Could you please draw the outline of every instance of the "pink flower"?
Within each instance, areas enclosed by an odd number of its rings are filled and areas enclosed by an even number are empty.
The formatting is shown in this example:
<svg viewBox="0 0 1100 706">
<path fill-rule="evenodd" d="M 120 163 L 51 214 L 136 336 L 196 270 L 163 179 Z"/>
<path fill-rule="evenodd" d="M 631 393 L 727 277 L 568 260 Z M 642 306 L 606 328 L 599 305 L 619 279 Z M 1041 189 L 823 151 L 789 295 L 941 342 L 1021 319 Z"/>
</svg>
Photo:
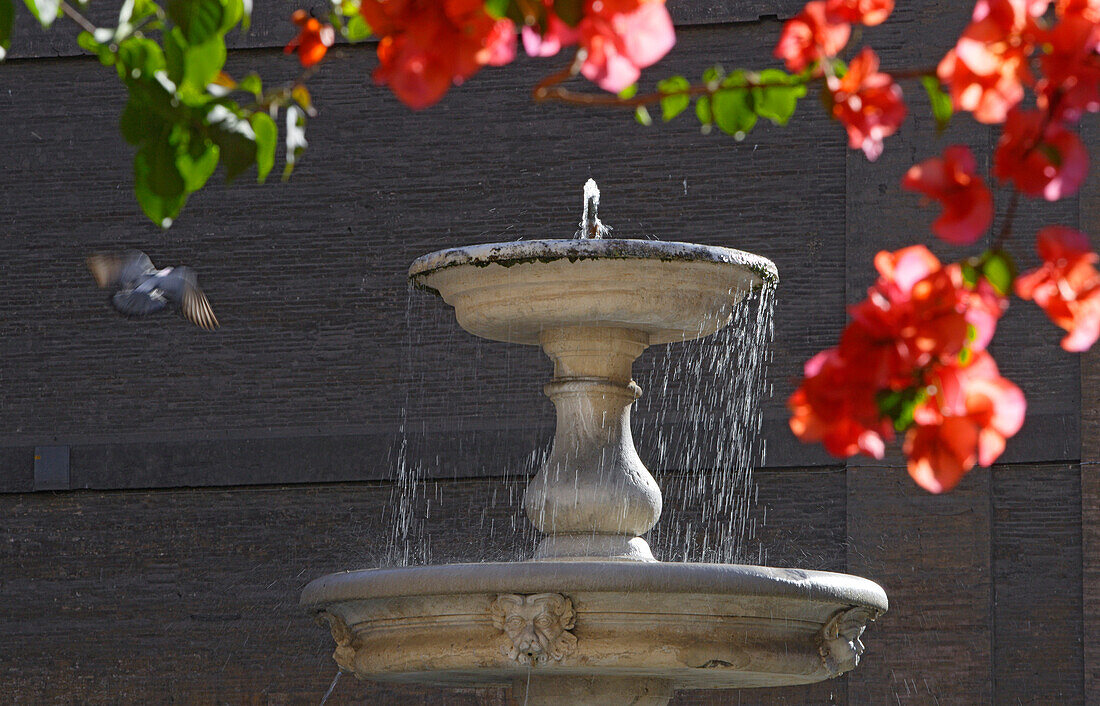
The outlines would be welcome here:
<svg viewBox="0 0 1100 706">
<path fill-rule="evenodd" d="M 586 0 L 584 16 L 576 27 L 570 27 L 553 12 L 553 0 L 543 0 L 546 16 L 546 29 L 541 35 L 535 27 L 525 26 L 522 31 L 523 45 L 529 56 L 554 56 L 565 46 L 580 43 L 587 54 L 580 70 L 584 76 L 606 90 L 616 93 L 636 82 L 642 69 L 652 65 L 665 56 L 675 44 L 675 31 L 663 0 Z"/>
<path fill-rule="evenodd" d="M 992 196 L 983 179 L 977 175 L 975 159 L 967 146 L 954 145 L 945 149 L 942 157 L 931 158 L 911 167 L 902 180 L 903 188 L 919 192 L 942 203 L 943 212 L 931 227 L 936 235 L 949 243 L 964 245 L 975 242 L 989 227 L 993 218 L 993 205 Z"/>
<path fill-rule="evenodd" d="M 1029 3 L 1024 0 L 977 0 L 971 22 L 960 37 L 955 47 L 946 54 L 937 69 L 938 77 L 949 87 L 955 109 L 973 112 L 976 120 L 985 123 L 1003 122 L 1009 110 L 1020 102 L 1024 95 L 1024 84 L 1032 82 L 1027 60 L 1034 47 L 1036 27 Z"/>
<path fill-rule="evenodd" d="M 579 24 L 581 45 L 587 50 L 587 57 L 581 67 L 581 74 L 609 92 L 619 92 L 636 82 L 641 70 L 659 61 L 676 44 L 672 21 L 662 0 L 648 0 L 637 3 L 637 8 L 629 12 L 611 12 L 609 0 L 589 0 L 588 7 L 592 9 Z"/>
<path fill-rule="evenodd" d="M 850 148 L 861 148 L 868 159 L 874 161 L 883 151 L 883 139 L 895 132 L 904 120 L 907 112 L 900 88 L 888 74 L 878 72 L 879 59 L 870 48 L 864 48 L 858 56 L 852 60 L 844 77 L 839 79 L 830 79 L 829 83 L 833 104 L 832 113 L 847 129 Z"/>
<path fill-rule="evenodd" d="M 1086 235 L 1072 229 L 1059 226 L 1050 226 L 1039 232 L 1037 239 L 1037 249 L 1044 262 L 1040 267 L 1018 277 L 1015 286 L 1017 295 L 1026 300 L 1032 300 L 1046 312 L 1053 322 L 1068 332 L 1060 344 L 1066 351 L 1077 352 L 1088 350 L 1100 335 L 1100 275 L 1095 266 L 1099 257 L 1091 251 Z"/>
<path fill-rule="evenodd" d="M 1018 387 L 1000 375 L 995 363 L 989 353 L 977 352 L 967 365 L 941 367 L 932 378 L 933 393 L 915 414 L 915 425 L 908 431 L 904 449 L 909 458 L 908 466 L 911 477 L 928 492 L 939 493 L 952 489 L 966 473 L 976 465 L 987 467 L 993 464 L 1004 450 L 1006 439 L 1016 434 L 1022 426 L 1026 411 L 1026 400 Z"/>
</svg>

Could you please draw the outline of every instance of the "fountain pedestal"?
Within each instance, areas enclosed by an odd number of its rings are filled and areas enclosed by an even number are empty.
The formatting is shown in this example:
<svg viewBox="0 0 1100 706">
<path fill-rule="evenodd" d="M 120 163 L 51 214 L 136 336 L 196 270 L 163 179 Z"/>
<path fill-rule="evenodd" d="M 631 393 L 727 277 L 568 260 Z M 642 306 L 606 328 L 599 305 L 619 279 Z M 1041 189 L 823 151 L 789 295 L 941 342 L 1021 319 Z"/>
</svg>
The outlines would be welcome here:
<svg viewBox="0 0 1100 706">
<path fill-rule="evenodd" d="M 675 689 L 708 689 L 805 684 L 836 676 L 855 667 L 863 650 L 860 638 L 867 624 L 887 609 L 887 597 L 877 583 L 837 573 L 751 566 L 657 562 L 642 536 L 661 515 L 660 490 L 635 451 L 630 428 L 630 406 L 641 392 L 631 378 L 631 365 L 648 345 L 701 338 L 729 324 L 735 305 L 749 290 L 778 277 L 770 261 L 734 250 L 678 243 L 623 240 L 519 241 L 446 250 L 418 259 L 410 270 L 410 281 L 453 305 L 460 325 L 478 337 L 541 346 L 554 362 L 554 377 L 544 388 L 557 410 L 557 425 L 552 452 L 527 489 L 524 508 L 543 536 L 532 561 L 375 569 L 332 574 L 309 583 L 300 603 L 328 623 L 338 647 L 333 656 L 341 668 L 365 679 L 459 687 L 510 686 L 520 703 L 617 706 L 666 703 Z"/>
<path fill-rule="evenodd" d="M 609 559 L 655 561 L 647 542 L 639 536 L 653 527 L 663 509 L 659 487 L 636 453 L 630 426 L 630 408 L 641 392 L 631 378 L 631 364 L 649 344 L 645 332 L 621 328 L 580 326 L 547 329 L 540 333 L 540 344 L 554 362 L 554 379 L 543 388 L 556 407 L 557 421 L 554 442 L 547 461 L 526 489 L 525 509 L 534 526 L 547 535 L 534 554 L 535 559 Z"/>
</svg>

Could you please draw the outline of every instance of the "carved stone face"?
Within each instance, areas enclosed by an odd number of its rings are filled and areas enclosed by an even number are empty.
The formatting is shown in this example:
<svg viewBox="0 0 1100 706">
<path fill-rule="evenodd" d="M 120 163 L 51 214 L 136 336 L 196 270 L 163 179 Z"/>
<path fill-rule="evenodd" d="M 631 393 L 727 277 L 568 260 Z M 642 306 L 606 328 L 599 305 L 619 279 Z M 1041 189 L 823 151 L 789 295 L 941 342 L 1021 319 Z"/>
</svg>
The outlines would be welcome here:
<svg viewBox="0 0 1100 706">
<path fill-rule="evenodd" d="M 560 660 L 575 649 L 576 637 L 567 631 L 574 627 L 575 615 L 570 599 L 555 593 L 529 595 L 505 594 L 498 597 L 492 608 L 494 626 L 504 632 L 500 651 L 511 659 L 525 665 L 544 663 L 551 659 Z"/>
</svg>

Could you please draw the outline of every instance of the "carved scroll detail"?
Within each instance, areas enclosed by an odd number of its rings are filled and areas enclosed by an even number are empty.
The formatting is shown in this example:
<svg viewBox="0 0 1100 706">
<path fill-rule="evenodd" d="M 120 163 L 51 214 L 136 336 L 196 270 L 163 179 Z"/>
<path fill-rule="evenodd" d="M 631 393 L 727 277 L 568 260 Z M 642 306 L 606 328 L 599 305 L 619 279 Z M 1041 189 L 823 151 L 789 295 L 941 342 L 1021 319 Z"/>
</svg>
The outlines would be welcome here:
<svg viewBox="0 0 1100 706">
<path fill-rule="evenodd" d="M 818 635 L 818 646 L 823 664 L 832 678 L 856 668 L 865 649 L 860 639 L 868 623 L 873 621 L 880 615 L 880 611 L 858 606 L 837 612 L 822 628 Z"/>
<path fill-rule="evenodd" d="M 501 594 L 492 605 L 491 610 L 494 627 L 502 631 L 500 649 L 502 654 L 522 665 L 538 665 L 552 660 L 559 661 L 575 651 L 578 639 L 571 633 L 575 623 L 575 612 L 569 598 L 557 593 L 542 593 L 533 595 Z"/>
<path fill-rule="evenodd" d="M 342 617 L 324 610 L 316 616 L 316 621 L 322 625 L 327 624 L 329 628 L 336 645 L 333 655 L 334 660 L 341 670 L 348 672 L 355 672 L 354 663 L 357 650 L 362 647 L 361 639 L 353 633 Z"/>
</svg>

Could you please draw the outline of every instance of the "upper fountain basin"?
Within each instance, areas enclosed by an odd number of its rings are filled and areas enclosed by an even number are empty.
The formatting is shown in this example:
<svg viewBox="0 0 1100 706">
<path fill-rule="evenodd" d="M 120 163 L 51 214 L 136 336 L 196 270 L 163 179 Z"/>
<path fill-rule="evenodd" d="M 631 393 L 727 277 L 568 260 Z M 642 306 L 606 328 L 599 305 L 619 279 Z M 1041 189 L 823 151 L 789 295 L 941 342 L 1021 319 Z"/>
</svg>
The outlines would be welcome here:
<svg viewBox="0 0 1100 706">
<path fill-rule="evenodd" d="M 435 292 L 455 308 L 459 324 L 472 334 L 493 340 L 538 345 L 543 330 L 581 326 L 595 326 L 628 329 L 647 335 L 649 345 L 696 339 L 713 333 L 729 323 L 735 305 L 751 290 L 778 281 L 777 269 L 769 259 L 734 249 L 676 242 L 617 239 L 525 240 L 445 249 L 418 258 L 409 269 L 409 279 L 417 287 Z"/>
</svg>

